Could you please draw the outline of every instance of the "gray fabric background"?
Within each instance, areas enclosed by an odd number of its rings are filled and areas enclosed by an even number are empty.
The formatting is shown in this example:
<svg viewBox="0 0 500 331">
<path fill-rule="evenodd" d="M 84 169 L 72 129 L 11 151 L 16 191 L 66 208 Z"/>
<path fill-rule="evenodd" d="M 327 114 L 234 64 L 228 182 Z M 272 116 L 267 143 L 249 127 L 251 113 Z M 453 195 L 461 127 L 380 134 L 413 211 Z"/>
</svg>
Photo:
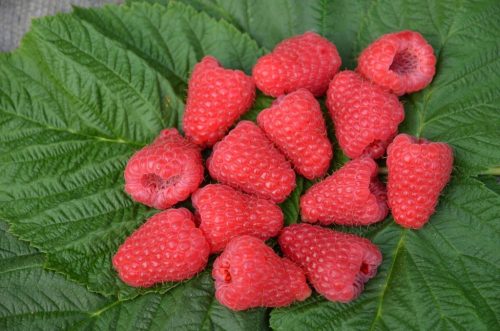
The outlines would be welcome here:
<svg viewBox="0 0 500 331">
<path fill-rule="evenodd" d="M 22 36 L 29 30 L 32 18 L 42 16 L 50 15 L 62 11 L 66 12 L 71 10 L 72 5 L 84 7 L 99 6 L 108 3 L 120 3 L 124 0 L 0 0 L 0 52 L 9 51 L 17 47 Z"/>
</svg>

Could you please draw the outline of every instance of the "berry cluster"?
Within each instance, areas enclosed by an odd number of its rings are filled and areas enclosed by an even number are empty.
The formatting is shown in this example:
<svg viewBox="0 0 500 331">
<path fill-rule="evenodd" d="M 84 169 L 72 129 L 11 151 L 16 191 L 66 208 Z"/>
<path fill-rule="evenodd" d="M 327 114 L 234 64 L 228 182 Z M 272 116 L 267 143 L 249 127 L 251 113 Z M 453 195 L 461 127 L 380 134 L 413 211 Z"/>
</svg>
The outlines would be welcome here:
<svg viewBox="0 0 500 331">
<path fill-rule="evenodd" d="M 375 275 L 382 259 L 379 249 L 367 239 L 321 227 L 327 225 L 365 226 L 384 220 L 391 209 L 394 220 L 401 226 L 418 229 L 428 221 L 436 206 L 440 193 L 450 179 L 453 163 L 453 151 L 448 145 L 397 133 L 399 124 L 404 120 L 404 109 L 397 96 L 423 89 L 434 77 L 436 60 L 432 48 L 418 32 L 404 31 L 381 36 L 361 53 L 356 71 L 339 71 L 341 61 L 335 45 L 312 31 L 283 41 L 272 52 L 258 59 L 251 78 L 240 71 L 223 68 L 215 58 L 208 56 L 195 66 L 190 79 L 183 123 L 185 138 L 175 129 L 164 129 L 155 141 L 132 156 L 125 169 L 125 190 L 134 200 L 158 209 L 166 209 L 150 218 L 122 244 L 112 261 L 122 281 L 132 286 L 149 287 L 156 283 L 189 279 L 206 267 L 210 254 L 220 254 L 214 261 L 212 275 L 215 280 L 216 298 L 224 305 L 237 311 L 255 307 L 279 307 L 303 300 L 311 295 L 309 284 L 329 301 L 350 302 L 361 293 L 366 282 Z M 277 203 L 284 201 L 295 188 L 296 174 L 317 182 L 299 199 L 302 223 L 283 228 L 283 214 Z M 325 178 L 334 153 L 320 106 L 315 97 L 325 94 L 327 107 L 333 121 L 338 145 L 351 160 L 340 169 Z M 258 115 L 257 122 L 241 121 L 235 125 L 239 117 L 251 107 L 255 97 L 255 87 L 277 99 Z M 201 148 L 213 147 L 206 165 L 211 178 L 220 183 L 199 187 L 205 178 Z M 387 152 L 388 188 L 378 179 L 378 166 L 375 160 Z M 284 257 L 280 257 L 264 240 L 277 236 Z M 196 213 L 184 208 L 167 209 L 190 197 Z"/>
</svg>

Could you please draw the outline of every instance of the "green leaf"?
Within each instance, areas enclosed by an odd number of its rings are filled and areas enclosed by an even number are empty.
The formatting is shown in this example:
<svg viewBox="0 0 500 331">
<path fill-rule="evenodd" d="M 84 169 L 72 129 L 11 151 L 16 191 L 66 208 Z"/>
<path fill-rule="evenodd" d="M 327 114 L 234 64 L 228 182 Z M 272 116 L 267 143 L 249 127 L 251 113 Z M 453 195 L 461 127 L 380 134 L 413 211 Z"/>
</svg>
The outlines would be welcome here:
<svg viewBox="0 0 500 331">
<path fill-rule="evenodd" d="M 318 294 L 302 303 L 272 311 L 270 323 L 275 330 L 387 329 L 464 330 L 490 330 L 498 328 L 500 308 L 497 281 L 500 263 L 498 255 L 500 198 L 497 180 L 487 177 L 474 178 L 480 174 L 496 175 L 500 166 L 499 58 L 500 2 L 493 0 L 476 1 L 445 0 L 437 2 L 406 1 L 284 0 L 269 1 L 185 0 L 147 0 L 160 3 L 153 6 L 130 0 L 131 6 L 109 6 L 99 9 L 76 9 L 74 14 L 36 20 L 18 51 L 0 55 L 0 146 L 0 217 L 8 222 L 13 233 L 41 250 L 44 254 L 12 239 L 0 239 L 0 271 L 0 283 L 6 290 L 26 281 L 27 293 L 43 301 L 30 301 L 21 291 L 0 291 L 0 329 L 63 329 L 70 325 L 77 329 L 180 329 L 260 330 L 268 327 L 268 310 L 260 309 L 235 314 L 214 301 L 209 269 L 188 282 L 166 284 L 147 290 L 137 290 L 121 284 L 111 266 L 111 257 L 125 237 L 155 211 L 134 203 L 123 193 L 123 167 L 132 153 L 149 142 L 165 127 L 180 126 L 188 77 L 193 65 L 206 54 L 214 55 L 226 66 L 250 71 L 257 58 L 284 38 L 310 30 L 317 31 L 338 45 L 345 67 L 354 69 L 359 52 L 381 34 L 406 29 L 419 30 L 435 48 L 438 59 L 436 77 L 427 89 L 403 98 L 407 117 L 400 131 L 452 144 L 456 156 L 454 179 L 442 195 L 436 213 L 421 231 L 404 230 L 390 219 L 368 228 L 336 228 L 372 238 L 384 255 L 384 263 L 359 299 L 349 304 L 328 303 Z M 300 221 L 298 199 L 311 182 L 298 178 L 298 188 L 282 206 L 287 224 Z M 261 109 L 268 107 L 273 99 L 259 95 L 253 108 L 242 118 L 254 120 Z M 3 260 L 4 242 L 11 247 L 23 247 L 20 259 Z M 337 147 L 332 168 L 337 168 L 347 160 Z M 31 268 L 35 279 L 16 274 Z M 77 293 L 58 302 L 52 295 Z M 108 297 L 90 293 L 74 281 Z M 47 269 L 53 269 L 69 278 L 41 269 L 42 264 Z M 16 277 L 4 278 L 13 271 Z"/>
<path fill-rule="evenodd" d="M 391 221 L 368 236 L 382 249 L 384 260 L 376 278 L 369 282 L 360 298 L 348 305 L 329 302 L 318 296 L 287 308 L 274 310 L 271 315 L 271 326 L 276 330 L 317 330 L 350 329 L 397 330 L 401 329 L 442 330 L 456 329 L 465 330 L 491 330 L 498 326 L 500 307 L 497 288 L 500 259 L 498 255 L 498 240 L 500 225 L 498 221 L 500 197 L 484 187 L 482 183 L 472 179 L 460 180 L 456 179 L 449 186 L 431 222 L 423 230 L 415 231 L 401 228 Z"/>
<path fill-rule="evenodd" d="M 85 287 L 69 282 L 64 276 L 42 269 L 44 256 L 36 250 L 30 247 L 25 243 L 18 240 L 8 233 L 6 224 L 0 220 L 0 330 L 64 330 L 76 323 L 85 319 L 94 311 L 105 305 L 108 301 L 100 296 L 87 291 Z"/>
<path fill-rule="evenodd" d="M 59 15 L 34 21 L 32 30 L 24 39 L 21 48 L 12 54 L 3 54 L 0 58 L 0 84 L 0 152 L 0 216 L 12 224 L 12 231 L 35 246 L 48 253 L 47 267 L 63 272 L 92 290 L 107 294 L 133 295 L 138 292 L 120 282 L 111 266 L 111 257 L 127 235 L 140 225 L 153 211 L 132 202 L 123 191 L 122 169 L 132 153 L 155 137 L 162 128 L 179 124 L 183 108 L 183 97 L 175 92 L 167 78 L 172 71 L 186 81 L 190 69 L 203 54 L 195 53 L 209 51 L 229 65 L 244 65 L 249 69 L 260 53 L 254 43 L 226 23 L 216 21 L 181 4 L 175 4 L 166 8 L 157 6 L 109 7 L 97 10 L 77 10 L 83 20 L 74 15 Z M 127 34 L 118 28 L 120 22 L 132 30 Z M 167 58 L 168 50 L 174 55 L 170 64 Z M 134 48 L 129 49 L 130 41 L 137 41 Z M 168 284 L 157 290 L 168 290 Z M 106 28 L 108 20 L 112 29 Z"/>
<path fill-rule="evenodd" d="M 267 314 L 265 309 L 255 309 L 244 312 L 234 312 L 222 306 L 215 300 L 213 285 L 209 272 L 204 272 L 188 282 L 178 284 L 167 294 L 148 294 L 131 299 L 107 298 L 88 291 L 84 287 L 67 280 L 64 276 L 42 269 L 44 258 L 43 254 L 16 239 L 7 232 L 7 226 L 0 221 L 0 313 L 0 329 L 5 330 L 106 330 L 252 330 L 256 328 L 263 330 L 268 328 Z"/>
</svg>

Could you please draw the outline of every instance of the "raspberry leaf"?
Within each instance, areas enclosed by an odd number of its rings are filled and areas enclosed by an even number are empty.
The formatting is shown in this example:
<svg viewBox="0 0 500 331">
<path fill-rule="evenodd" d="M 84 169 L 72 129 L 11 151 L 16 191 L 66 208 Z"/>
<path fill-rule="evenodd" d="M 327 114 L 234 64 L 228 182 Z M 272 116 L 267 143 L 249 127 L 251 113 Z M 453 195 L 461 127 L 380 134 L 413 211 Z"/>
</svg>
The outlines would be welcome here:
<svg viewBox="0 0 500 331">
<path fill-rule="evenodd" d="M 255 309 L 249 312 L 233 312 L 219 304 L 214 297 L 213 282 L 208 272 L 204 272 L 186 283 L 180 283 L 167 294 L 152 293 L 128 299 L 113 297 L 109 298 L 90 292 L 83 286 L 76 284 L 57 273 L 43 269 L 44 254 L 18 240 L 8 233 L 6 224 L 0 221 L 0 283 L 2 303 L 0 307 L 0 330 L 26 330 L 30 328 L 40 330 L 122 330 L 127 328 L 138 329 L 153 329 L 157 327 L 175 330 L 200 329 L 249 330 L 256 327 L 260 330 L 267 329 L 267 318 L 264 309 Z"/>
</svg>

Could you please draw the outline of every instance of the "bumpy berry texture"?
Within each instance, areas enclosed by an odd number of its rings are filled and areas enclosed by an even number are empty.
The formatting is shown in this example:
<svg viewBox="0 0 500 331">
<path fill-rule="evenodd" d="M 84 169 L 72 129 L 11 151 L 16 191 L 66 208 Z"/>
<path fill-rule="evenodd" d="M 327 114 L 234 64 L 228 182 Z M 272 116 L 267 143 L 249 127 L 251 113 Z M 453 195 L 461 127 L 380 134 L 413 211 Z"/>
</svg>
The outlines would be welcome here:
<svg viewBox="0 0 500 331">
<path fill-rule="evenodd" d="M 204 171 L 201 155 L 199 148 L 182 137 L 176 129 L 164 129 L 152 144 L 145 147 L 138 151 L 129 160 L 124 171 L 125 183 L 125 191 L 136 201 L 158 209 L 167 209 L 176 203 L 187 199 L 192 192 L 196 191 L 203 179 Z"/>
<path fill-rule="evenodd" d="M 405 134 L 399 134 L 388 148 L 387 166 L 388 170 L 388 182 L 387 187 L 388 203 L 395 221 L 404 227 L 416 229 L 421 228 L 429 219 L 434 212 L 441 192 L 450 179 L 453 166 L 453 149 L 445 143 L 431 142 L 424 139 L 418 139 Z"/>
<path fill-rule="evenodd" d="M 404 109 L 396 96 L 385 91 L 380 87 L 371 83 L 352 71 L 343 71 L 336 75 L 330 84 L 327 94 L 327 106 L 335 125 L 335 133 L 340 146 L 346 155 L 351 158 L 356 158 L 362 155 L 366 155 L 375 158 L 381 157 L 384 153 L 387 146 L 397 133 L 398 125 L 404 120 Z"/>
<path fill-rule="evenodd" d="M 268 137 L 287 157 L 291 161 L 298 173 L 309 179 L 313 179 L 324 176 L 328 168 L 333 155 L 333 150 L 330 141 L 328 140 L 325 122 L 318 102 L 308 90 L 304 89 L 300 89 L 285 96 L 280 97 L 274 101 L 271 107 L 264 110 L 259 114 L 257 120 L 258 124 Z"/>
<path fill-rule="evenodd" d="M 387 34 L 382 36 L 371 44 L 359 55 L 357 71 L 374 83 L 383 87 L 398 95 L 418 91 L 426 87 L 432 80 L 435 73 L 436 58 L 432 48 L 420 33 L 408 30 L 399 32 Z"/>
<path fill-rule="evenodd" d="M 226 137 L 214 146 L 212 155 L 207 159 L 207 164 L 211 177 L 220 182 L 265 199 L 269 199 L 277 203 L 284 201 L 295 187 L 295 174 L 285 156 L 281 154 L 258 126 L 249 121 L 241 121 Z"/>
<path fill-rule="evenodd" d="M 292 92 L 301 88 L 307 89 L 316 96 L 320 96 L 324 94 L 327 89 L 329 82 L 340 67 L 341 63 L 341 59 L 334 44 L 314 32 L 308 32 L 285 40 L 279 43 L 270 54 L 265 55 L 259 59 L 253 69 L 253 77 L 258 88 L 264 93 L 275 97 Z"/>
<path fill-rule="evenodd" d="M 183 121 L 183 129 L 187 137 L 200 146 L 211 146 L 223 137 L 227 131 L 239 117 L 251 107 L 255 97 L 255 86 L 252 78 L 246 75 L 242 71 L 225 69 L 221 67 L 216 59 L 210 56 L 206 56 L 194 68 L 189 81 L 187 101 Z"/>
<path fill-rule="evenodd" d="M 261 239 L 266 240 L 277 235 L 283 226 L 283 214 L 280 208 L 269 200 L 261 199 L 238 191 L 226 185 L 218 184 L 210 184 L 200 189 L 192 195 L 192 201 L 193 205 L 196 210 L 196 216 L 200 223 L 200 228 L 204 233 L 211 247 L 211 252 L 215 253 L 222 251 L 230 240 L 235 237 L 242 235 L 251 235 Z"/>
<path fill-rule="evenodd" d="M 113 258 L 113 265 L 118 272 L 120 278 L 128 285 L 138 287 L 149 287 L 156 283 L 171 281 L 179 281 L 191 278 L 206 266 L 209 254 L 209 245 L 201 230 L 195 227 L 193 216 L 186 208 L 171 209 L 158 213 L 149 219 L 122 244 Z"/>
<path fill-rule="evenodd" d="M 335 231 L 303 223 L 294 225 L 284 228 L 279 238 L 279 244 L 284 255 L 303 268 L 309 281 L 318 292 L 330 301 L 348 302 L 357 298 L 364 288 L 364 284 L 375 275 L 382 260 L 382 256 L 378 248 L 368 240 L 355 235 Z"/>
<path fill-rule="evenodd" d="M 255 307 L 285 307 L 295 301 L 301 301 L 310 296 L 311 290 L 307 284 L 304 272 L 296 265 L 286 258 L 281 258 L 268 246 L 260 239 L 245 235 L 233 239 L 227 246 L 223 253 L 215 260 L 213 268 L 212 275 L 215 280 L 216 298 L 222 304 L 234 310 L 242 310 Z"/>
<path fill-rule="evenodd" d="M 300 207 L 303 222 L 318 223 L 325 225 L 334 224 L 351 225 L 368 225 L 383 220 L 388 214 L 387 200 L 385 187 L 377 178 L 378 167 L 372 159 L 365 157 L 347 162 L 343 167 L 324 180 L 313 185 L 300 199 Z"/>
</svg>

